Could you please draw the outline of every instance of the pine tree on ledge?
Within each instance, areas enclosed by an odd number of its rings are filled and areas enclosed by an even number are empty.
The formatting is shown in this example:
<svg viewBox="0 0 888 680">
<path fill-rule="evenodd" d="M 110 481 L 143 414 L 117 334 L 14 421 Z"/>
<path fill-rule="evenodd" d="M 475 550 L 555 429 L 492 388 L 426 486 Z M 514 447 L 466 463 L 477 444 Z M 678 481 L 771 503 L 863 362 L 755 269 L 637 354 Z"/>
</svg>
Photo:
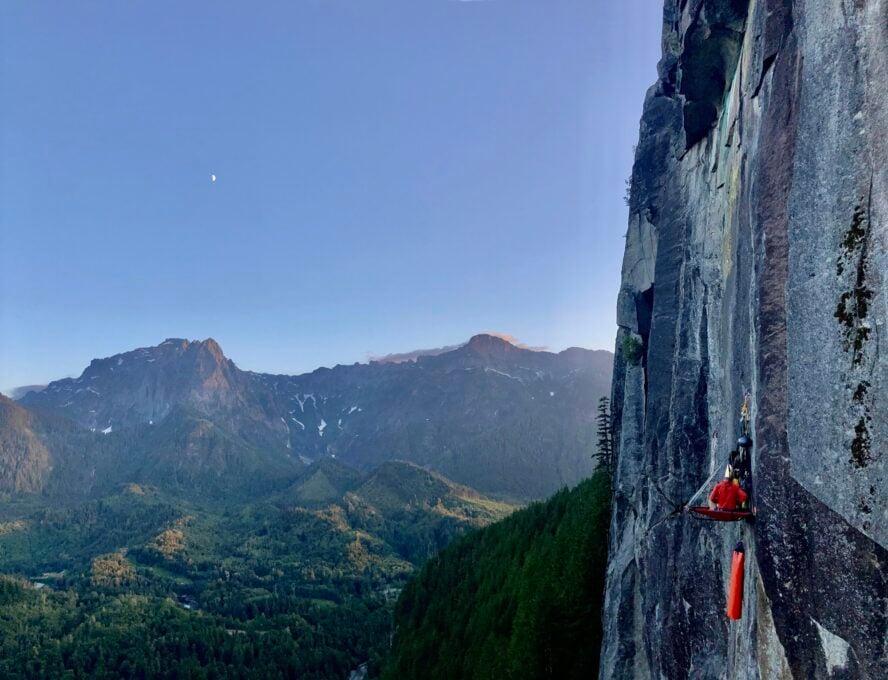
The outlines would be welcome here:
<svg viewBox="0 0 888 680">
<path fill-rule="evenodd" d="M 597 450 L 593 457 L 598 460 L 600 465 L 610 468 L 613 462 L 613 435 L 611 423 L 611 417 L 608 398 L 603 396 L 599 399 L 597 420 L 598 424 L 598 432 Z"/>
</svg>

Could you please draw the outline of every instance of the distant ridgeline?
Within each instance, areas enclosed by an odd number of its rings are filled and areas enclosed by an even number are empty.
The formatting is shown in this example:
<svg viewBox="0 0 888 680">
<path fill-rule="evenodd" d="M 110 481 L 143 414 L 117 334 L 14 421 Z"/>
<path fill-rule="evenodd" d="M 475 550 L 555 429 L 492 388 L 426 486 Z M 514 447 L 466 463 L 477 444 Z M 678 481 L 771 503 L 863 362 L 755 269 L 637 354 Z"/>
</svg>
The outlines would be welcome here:
<svg viewBox="0 0 888 680">
<path fill-rule="evenodd" d="M 611 353 L 573 348 L 557 354 L 523 349 L 491 335 L 479 335 L 454 350 L 399 363 L 381 362 L 324 368 L 299 376 L 259 374 L 240 370 L 214 341 L 168 340 L 159 345 L 93 361 L 80 377 L 53 382 L 44 389 L 27 393 L 16 404 L 30 411 L 14 413 L 16 405 L 8 400 L 0 404 L 26 441 L 26 448 L 16 453 L 0 445 L 0 489 L 74 495 L 108 491 L 123 482 L 149 483 L 193 497 L 197 495 L 230 498 L 282 488 L 312 461 L 331 456 L 366 471 L 393 458 L 418 463 L 483 492 L 513 499 L 542 498 L 591 474 L 595 437 L 595 406 L 599 397 L 609 393 L 612 365 Z"/>
<path fill-rule="evenodd" d="M 459 539 L 424 566 L 420 574 L 407 585 L 396 607 L 393 646 L 382 673 L 384 680 L 439 680 L 497 678 L 549 678 L 561 680 L 586 680 L 597 673 L 601 634 L 601 613 L 607 554 L 607 532 L 610 513 L 610 485 L 608 472 L 604 468 L 572 490 L 560 492 L 544 503 L 535 503 L 498 523 Z"/>
</svg>

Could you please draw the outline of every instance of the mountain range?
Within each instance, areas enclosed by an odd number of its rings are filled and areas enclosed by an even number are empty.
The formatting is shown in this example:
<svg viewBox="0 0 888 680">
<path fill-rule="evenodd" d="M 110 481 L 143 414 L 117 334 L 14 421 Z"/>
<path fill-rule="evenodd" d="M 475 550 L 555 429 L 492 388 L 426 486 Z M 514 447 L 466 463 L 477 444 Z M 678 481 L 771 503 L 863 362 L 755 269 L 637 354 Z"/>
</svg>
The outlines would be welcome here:
<svg viewBox="0 0 888 680">
<path fill-rule="evenodd" d="M 77 496 L 106 492 L 125 482 L 154 484 L 168 491 L 222 497 L 286 489 L 311 463 L 330 458 L 366 472 L 391 459 L 412 462 L 489 495 L 520 501 L 545 496 L 592 473 L 596 401 L 610 389 L 612 354 L 575 348 L 556 353 L 525 349 L 493 335 L 482 334 L 451 350 L 394 363 L 386 361 L 323 368 L 298 376 L 256 373 L 239 369 L 214 340 L 169 339 L 159 344 L 92 361 L 79 377 L 54 381 L 42 389 L 29 391 L 18 400 L 0 399 L 0 490 Z"/>
</svg>

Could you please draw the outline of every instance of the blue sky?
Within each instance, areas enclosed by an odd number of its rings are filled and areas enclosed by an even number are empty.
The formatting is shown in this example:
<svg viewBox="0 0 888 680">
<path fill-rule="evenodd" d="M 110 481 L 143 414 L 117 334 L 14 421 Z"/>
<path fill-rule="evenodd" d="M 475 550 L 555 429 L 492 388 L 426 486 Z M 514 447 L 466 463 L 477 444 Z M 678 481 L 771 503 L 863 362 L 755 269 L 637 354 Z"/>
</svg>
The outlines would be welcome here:
<svg viewBox="0 0 888 680">
<path fill-rule="evenodd" d="M 613 2 L 602 0 L 366 0 L 57 2 L 7 0 L 0 5 L 0 385 L 5 388 L 77 374 L 91 359 L 176 337 L 215 338 L 242 368 L 300 373 L 319 366 L 366 360 L 368 355 L 453 344 L 481 330 L 496 330 L 557 351 L 571 345 L 612 349 L 626 213 L 623 196 L 645 90 L 655 80 L 662 16 L 661 0 Z"/>
</svg>

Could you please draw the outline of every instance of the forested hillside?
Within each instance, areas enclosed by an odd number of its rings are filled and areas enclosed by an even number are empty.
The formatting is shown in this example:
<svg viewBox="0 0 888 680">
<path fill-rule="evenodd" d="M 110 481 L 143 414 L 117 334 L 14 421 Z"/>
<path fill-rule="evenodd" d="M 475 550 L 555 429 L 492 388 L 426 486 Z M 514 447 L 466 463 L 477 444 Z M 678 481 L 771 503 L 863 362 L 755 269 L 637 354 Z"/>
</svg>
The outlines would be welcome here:
<svg viewBox="0 0 888 680">
<path fill-rule="evenodd" d="M 347 677 L 350 670 L 388 630 L 389 615 L 383 601 L 353 596 L 344 597 L 336 603 L 303 599 L 289 594 L 231 602 L 226 612 L 191 611 L 187 600 L 128 592 L 120 588 L 97 587 L 79 592 L 71 589 L 60 592 L 36 589 L 26 581 L 0 574 L 0 677 L 7 679 L 91 678 L 98 680 L 117 680 L 121 678 L 299 678 L 303 680 L 324 680 Z"/>
<path fill-rule="evenodd" d="M 394 645 L 381 676 L 387 680 L 427 680 L 537 678 L 588 679 L 597 673 L 610 505 L 610 476 L 604 468 L 572 490 L 563 490 L 545 502 L 533 504 L 498 523 L 458 540 L 425 565 L 418 577 L 407 585 L 396 607 Z"/>
<path fill-rule="evenodd" d="M 343 678 L 388 645 L 393 603 L 414 569 L 458 535 L 503 517 L 513 508 L 409 463 L 390 462 L 365 475 L 329 459 L 312 464 L 288 490 L 238 506 L 187 502 L 153 487 L 130 484 L 100 499 L 50 507 L 31 496 L 5 494 L 0 505 L 0 678 L 249 677 Z"/>
</svg>

